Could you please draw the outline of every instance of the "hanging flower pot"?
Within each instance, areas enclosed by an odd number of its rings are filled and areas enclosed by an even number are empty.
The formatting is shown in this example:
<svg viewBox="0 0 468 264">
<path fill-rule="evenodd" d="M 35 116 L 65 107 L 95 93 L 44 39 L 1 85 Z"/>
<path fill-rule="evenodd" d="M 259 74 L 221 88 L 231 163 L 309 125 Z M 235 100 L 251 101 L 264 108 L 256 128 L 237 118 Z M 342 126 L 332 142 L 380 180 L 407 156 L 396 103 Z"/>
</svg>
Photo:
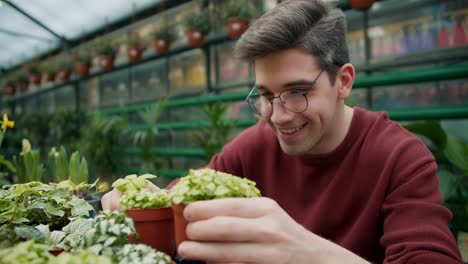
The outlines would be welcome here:
<svg viewBox="0 0 468 264">
<path fill-rule="evenodd" d="M 136 230 L 139 236 L 137 237 L 130 237 L 130 241 L 133 243 L 144 243 L 159 251 L 164 252 L 170 256 L 174 255 L 175 250 L 174 239 L 174 226 L 172 208 L 141 209 L 129 209 L 125 212 L 134 220 Z"/>
<path fill-rule="evenodd" d="M 105 55 L 101 55 L 100 57 L 99 64 L 101 69 L 107 71 L 107 70 L 111 70 L 114 66 L 114 57 Z"/>
<path fill-rule="evenodd" d="M 170 42 L 166 40 L 162 39 L 155 39 L 153 42 L 153 47 L 154 51 L 158 53 L 159 54 L 164 54 L 168 52 L 170 47 Z"/>
<path fill-rule="evenodd" d="M 350 0 L 351 7 L 354 9 L 356 9 L 364 11 L 368 10 L 373 4 L 376 1 L 374 0 Z"/>
<path fill-rule="evenodd" d="M 61 78 L 59 79 L 63 81 L 67 81 L 69 80 L 71 75 L 71 71 L 69 70 L 60 70 L 58 74 L 58 77 Z"/>
<path fill-rule="evenodd" d="M 15 85 L 15 91 L 18 92 L 23 92 L 27 91 L 28 87 L 28 82 L 22 81 L 18 81 Z"/>
<path fill-rule="evenodd" d="M 136 62 L 141 60 L 142 58 L 143 50 L 140 50 L 136 48 L 132 47 L 127 47 L 127 53 L 128 61 L 131 62 Z"/>
<path fill-rule="evenodd" d="M 88 75 L 89 73 L 90 68 L 90 64 L 78 62 L 75 65 L 75 71 L 79 76 L 83 77 Z"/>
<path fill-rule="evenodd" d="M 15 86 L 12 84 L 8 84 L 3 87 L 3 91 L 4 95 L 9 96 L 13 96 L 15 93 Z"/>
<path fill-rule="evenodd" d="M 30 75 L 29 78 L 30 82 L 35 85 L 39 85 L 41 82 L 41 75 L 39 74 L 33 74 L 35 75 Z"/>
<path fill-rule="evenodd" d="M 47 82 L 51 82 L 55 81 L 56 75 L 54 72 L 47 72 L 45 73 L 44 74 L 44 78 L 46 81 Z"/>
<path fill-rule="evenodd" d="M 238 39 L 247 29 L 249 25 L 249 21 L 245 19 L 240 19 L 236 17 L 233 17 L 228 20 L 227 24 L 229 36 L 233 39 Z"/>
<path fill-rule="evenodd" d="M 188 45 L 192 47 L 201 47 L 204 43 L 205 37 L 205 33 L 200 30 L 196 29 L 192 29 L 186 32 L 187 35 Z"/>
</svg>

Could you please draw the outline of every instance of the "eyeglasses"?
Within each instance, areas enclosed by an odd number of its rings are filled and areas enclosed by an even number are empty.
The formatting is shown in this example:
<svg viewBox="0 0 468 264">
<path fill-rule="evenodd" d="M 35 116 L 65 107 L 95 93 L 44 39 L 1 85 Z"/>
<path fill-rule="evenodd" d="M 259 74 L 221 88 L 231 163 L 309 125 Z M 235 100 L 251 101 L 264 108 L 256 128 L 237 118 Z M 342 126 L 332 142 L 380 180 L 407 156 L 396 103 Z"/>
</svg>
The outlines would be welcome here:
<svg viewBox="0 0 468 264">
<path fill-rule="evenodd" d="M 273 96 L 258 92 L 255 87 L 251 90 L 245 100 L 249 105 L 252 111 L 261 116 L 269 116 L 272 114 L 273 104 L 274 99 L 278 98 L 282 106 L 286 109 L 291 112 L 298 113 L 304 112 L 308 107 L 308 102 L 307 95 L 312 89 L 323 71 L 323 69 L 313 82 L 311 86 L 306 90 L 292 89 L 283 91 L 277 96 Z"/>
</svg>

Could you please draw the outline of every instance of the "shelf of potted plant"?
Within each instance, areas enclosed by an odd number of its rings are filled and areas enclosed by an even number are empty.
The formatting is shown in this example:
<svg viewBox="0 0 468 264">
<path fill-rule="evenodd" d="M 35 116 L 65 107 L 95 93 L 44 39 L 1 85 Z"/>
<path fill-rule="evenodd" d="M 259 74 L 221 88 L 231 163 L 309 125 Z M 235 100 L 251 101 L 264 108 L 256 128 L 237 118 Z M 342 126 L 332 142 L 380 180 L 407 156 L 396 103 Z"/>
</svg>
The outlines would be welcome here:
<svg viewBox="0 0 468 264">
<path fill-rule="evenodd" d="M 153 32 L 153 43 L 152 43 L 154 51 L 158 53 L 159 54 L 164 54 L 168 52 L 170 48 L 171 43 L 175 40 L 175 35 L 171 28 L 168 27 L 168 26 L 164 26 L 159 28 Z"/>
<path fill-rule="evenodd" d="M 105 71 L 110 70 L 114 67 L 114 64 L 115 58 L 120 48 L 120 41 L 114 38 L 108 37 L 98 37 L 95 43 L 95 50 L 96 52 L 99 56 L 99 65 L 101 69 Z"/>
<path fill-rule="evenodd" d="M 92 57 L 91 52 L 89 48 L 83 48 L 71 56 L 74 58 L 75 62 L 74 71 L 81 77 L 83 77 L 88 75 L 92 64 Z"/>
<path fill-rule="evenodd" d="M 188 45 L 192 47 L 199 47 L 203 45 L 205 40 L 205 36 L 207 35 L 211 28 L 210 19 L 210 14 L 208 10 L 203 9 L 199 11 L 193 10 L 187 13 L 184 17 L 182 22 L 186 31 L 186 34 Z"/>
<path fill-rule="evenodd" d="M 132 63 L 140 61 L 142 58 L 143 53 L 146 48 L 146 44 L 144 40 L 144 39 L 141 38 L 137 32 L 132 32 L 129 37 L 127 41 L 127 57 L 129 62 Z"/>
<path fill-rule="evenodd" d="M 58 78 L 63 81 L 65 81 L 69 80 L 74 67 L 74 62 L 72 58 L 69 54 L 61 54 L 56 58 L 58 71 Z"/>
<path fill-rule="evenodd" d="M 31 83 L 35 85 L 39 85 L 41 82 L 41 73 L 39 63 L 38 61 L 34 60 L 35 61 L 30 61 L 26 66 L 27 70 L 29 74 L 29 79 Z"/>
<path fill-rule="evenodd" d="M 255 7 L 252 3 L 252 1 L 244 1 L 236 0 L 234 1 L 232 0 L 227 2 L 221 6 L 221 12 L 227 27 L 229 36 L 233 39 L 238 39 L 247 29 L 249 25 L 250 21 L 255 15 Z"/>
<path fill-rule="evenodd" d="M 51 82 L 55 81 L 58 70 L 58 66 L 57 61 L 56 61 L 53 59 L 49 59 L 41 64 L 40 67 L 43 77 L 46 82 Z"/>
</svg>

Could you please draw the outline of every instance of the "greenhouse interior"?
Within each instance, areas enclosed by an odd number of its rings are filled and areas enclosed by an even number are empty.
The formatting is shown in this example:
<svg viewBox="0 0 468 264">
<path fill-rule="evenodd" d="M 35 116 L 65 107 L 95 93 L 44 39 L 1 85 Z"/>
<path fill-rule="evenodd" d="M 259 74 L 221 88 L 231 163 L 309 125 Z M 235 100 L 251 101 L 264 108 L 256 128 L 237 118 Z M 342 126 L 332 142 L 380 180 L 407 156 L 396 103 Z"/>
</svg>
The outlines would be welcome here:
<svg viewBox="0 0 468 264">
<path fill-rule="evenodd" d="M 468 0 L 453 0 L 73 0 L 52 1 L 0 0 L 0 110 L 0 264 L 15 263 L 296 263 L 441 263 L 468 263 Z"/>
</svg>

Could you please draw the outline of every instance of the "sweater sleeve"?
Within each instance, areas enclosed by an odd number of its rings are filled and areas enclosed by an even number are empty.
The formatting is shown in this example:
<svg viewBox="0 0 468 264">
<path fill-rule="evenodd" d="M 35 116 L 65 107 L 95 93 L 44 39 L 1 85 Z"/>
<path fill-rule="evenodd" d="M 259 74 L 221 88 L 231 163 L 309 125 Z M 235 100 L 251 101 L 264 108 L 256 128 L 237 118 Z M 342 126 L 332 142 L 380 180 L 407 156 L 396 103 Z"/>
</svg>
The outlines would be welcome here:
<svg viewBox="0 0 468 264">
<path fill-rule="evenodd" d="M 392 177 L 382 209 L 383 223 L 383 235 L 380 242 L 385 248 L 385 264 L 401 264 L 405 263 L 430 264 L 436 263 L 453 264 L 462 263 L 461 257 L 453 236 L 448 228 L 448 224 L 452 216 L 449 210 L 441 205 L 442 196 L 439 187 L 437 172 L 437 165 L 432 155 L 420 140 L 410 139 L 405 142 L 401 142 L 400 151 L 392 154 L 389 158 L 395 160 Z"/>
</svg>

